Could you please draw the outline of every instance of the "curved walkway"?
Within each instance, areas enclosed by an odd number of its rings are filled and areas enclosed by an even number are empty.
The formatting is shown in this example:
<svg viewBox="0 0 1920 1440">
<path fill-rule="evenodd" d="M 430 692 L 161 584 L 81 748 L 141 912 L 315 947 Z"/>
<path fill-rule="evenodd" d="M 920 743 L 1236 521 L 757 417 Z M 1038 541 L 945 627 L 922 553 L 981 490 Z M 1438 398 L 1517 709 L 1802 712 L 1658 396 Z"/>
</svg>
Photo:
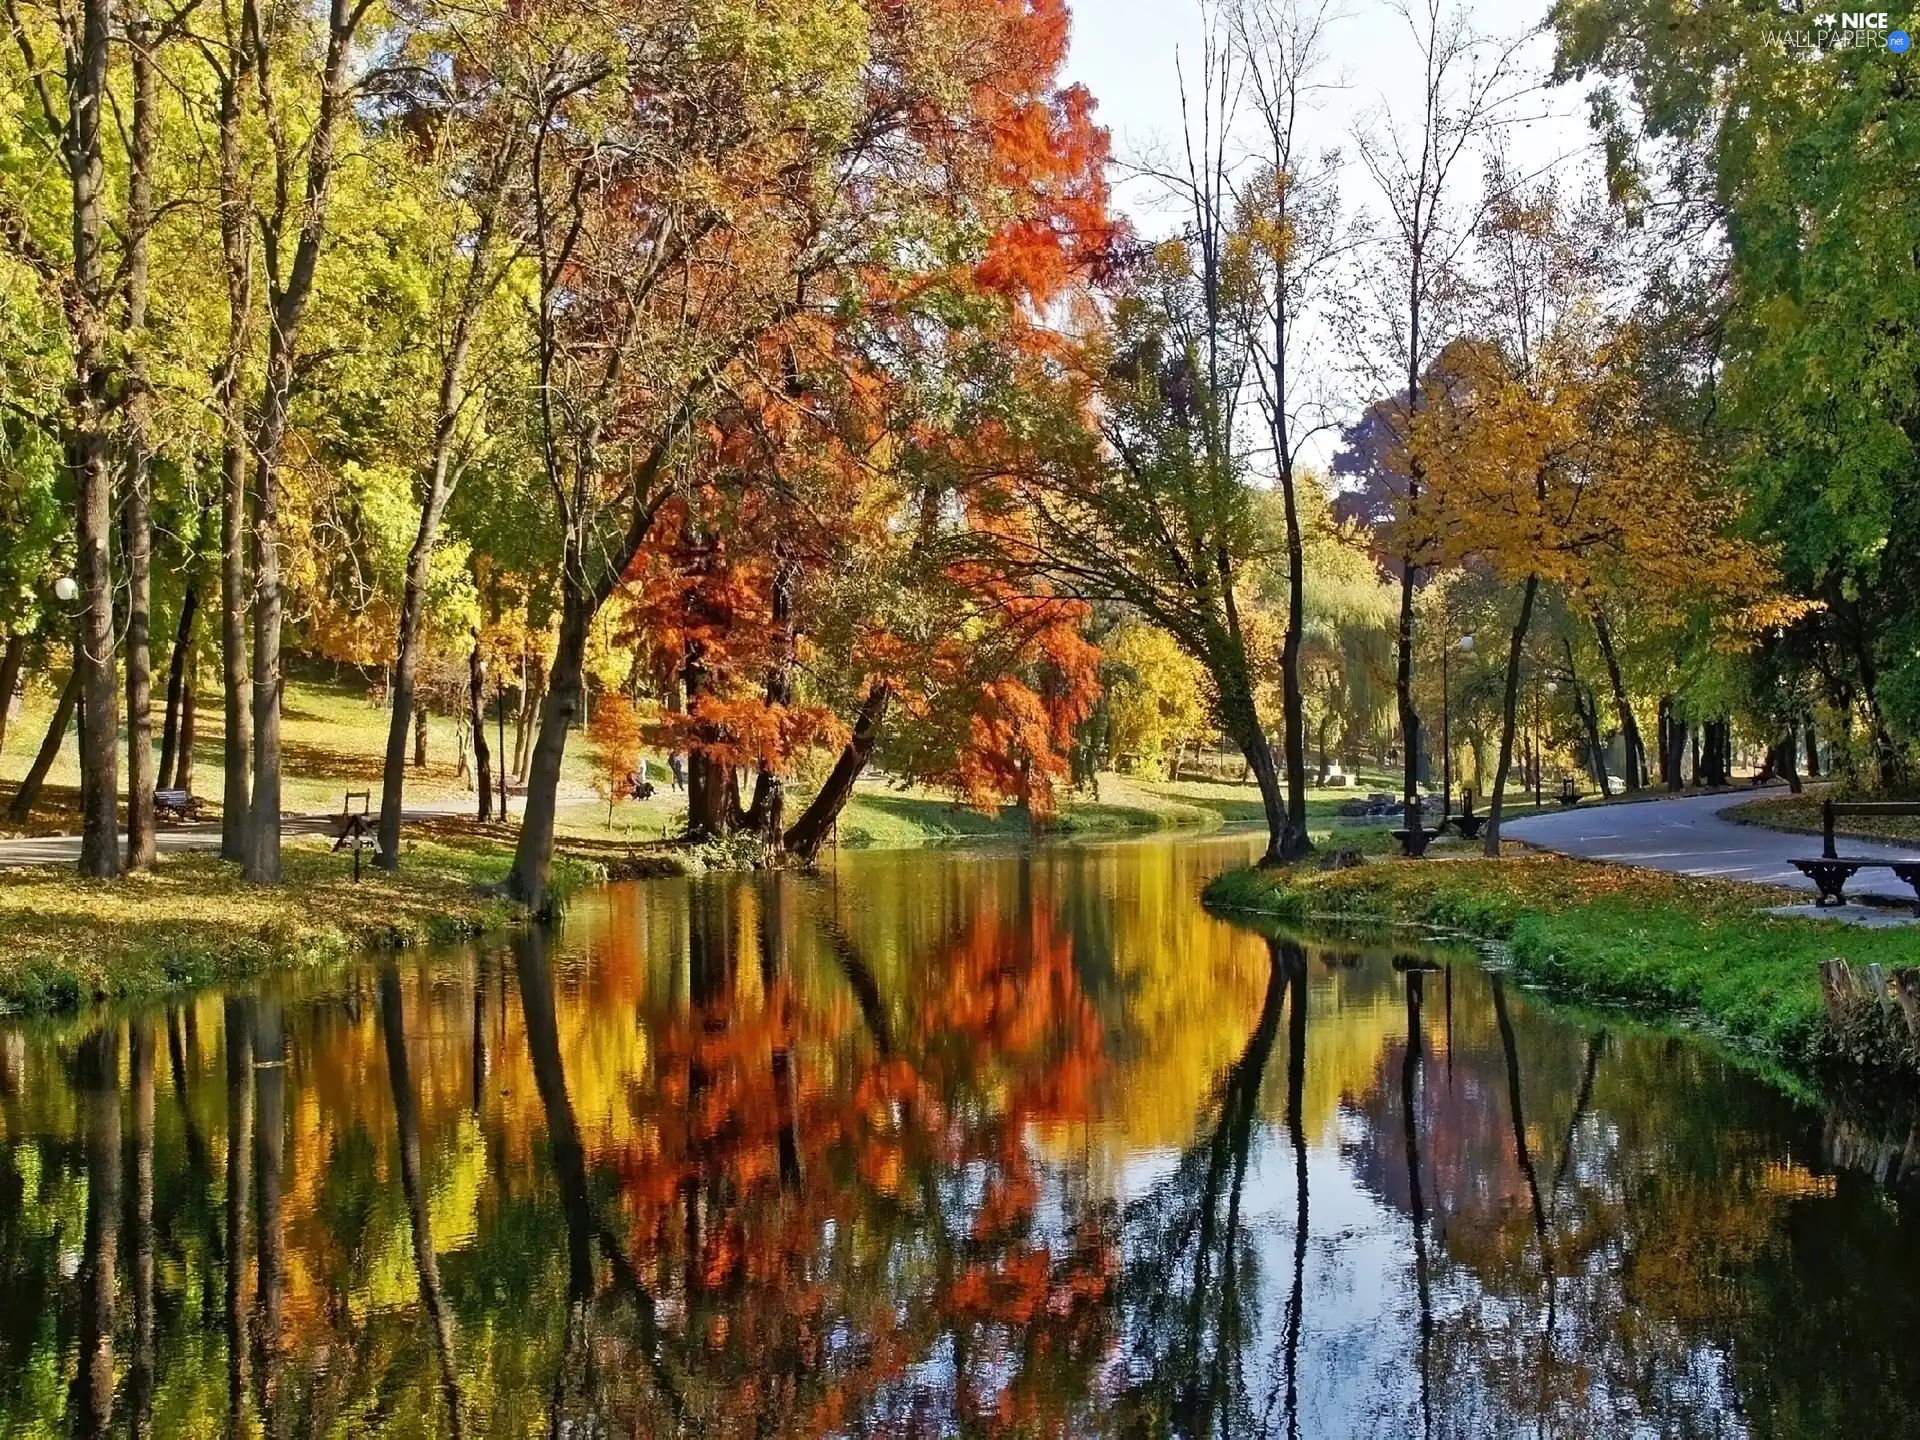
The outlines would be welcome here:
<svg viewBox="0 0 1920 1440">
<path fill-rule="evenodd" d="M 1814 883 L 1793 867 L 1791 861 L 1819 856 L 1821 837 L 1779 831 L 1723 819 L 1720 813 L 1753 799 L 1756 792 L 1739 792 L 1584 807 L 1514 819 L 1502 826 L 1506 837 L 1570 855 L 1699 876 L 1782 886 L 1817 894 Z M 1849 898 L 1872 898 L 1911 904 L 1915 893 L 1886 870 L 1864 870 L 1847 886 Z M 1913 859 L 1920 848 L 1841 838 L 1837 845 L 1843 855 L 1880 859 Z"/>
</svg>

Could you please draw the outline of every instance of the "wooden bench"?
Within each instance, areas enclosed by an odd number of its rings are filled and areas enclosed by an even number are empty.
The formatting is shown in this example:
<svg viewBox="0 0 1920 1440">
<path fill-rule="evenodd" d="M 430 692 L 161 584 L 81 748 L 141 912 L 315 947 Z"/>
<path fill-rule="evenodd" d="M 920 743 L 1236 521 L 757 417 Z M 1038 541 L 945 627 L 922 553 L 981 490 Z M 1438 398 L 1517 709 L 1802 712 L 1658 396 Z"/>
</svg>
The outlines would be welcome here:
<svg viewBox="0 0 1920 1440">
<path fill-rule="evenodd" d="M 199 818 L 200 804 L 199 799 L 186 790 L 166 789 L 155 791 L 153 798 L 154 812 L 157 820 L 172 823 L 188 822 Z"/>
<path fill-rule="evenodd" d="M 330 829 L 335 838 L 333 852 L 350 849 L 354 858 L 354 879 L 357 883 L 360 879 L 362 851 L 377 844 L 370 809 L 370 791 L 352 792 L 345 793 L 341 815 L 330 818 Z M 357 799 L 361 802 L 357 812 L 352 809 L 352 802 Z"/>
<path fill-rule="evenodd" d="M 1569 776 L 1563 779 L 1559 802 L 1561 806 L 1571 808 L 1580 804 L 1583 797 L 1579 791 L 1573 777 Z"/>
<path fill-rule="evenodd" d="M 1839 855 L 1836 844 L 1835 821 L 1839 815 L 1890 816 L 1920 816 L 1920 802 L 1838 802 L 1828 799 L 1823 804 L 1823 853 L 1819 859 L 1794 860 L 1795 867 L 1814 881 L 1819 893 L 1816 905 L 1845 905 L 1844 885 L 1861 869 L 1889 868 L 1898 879 L 1914 889 L 1920 901 L 1920 854 L 1894 859 L 1885 859 Z"/>
<path fill-rule="evenodd" d="M 1462 791 L 1462 811 L 1450 821 L 1464 840 L 1472 841 L 1476 839 L 1485 822 L 1486 817 L 1475 815 L 1472 808 L 1473 794 L 1471 789 Z"/>
</svg>

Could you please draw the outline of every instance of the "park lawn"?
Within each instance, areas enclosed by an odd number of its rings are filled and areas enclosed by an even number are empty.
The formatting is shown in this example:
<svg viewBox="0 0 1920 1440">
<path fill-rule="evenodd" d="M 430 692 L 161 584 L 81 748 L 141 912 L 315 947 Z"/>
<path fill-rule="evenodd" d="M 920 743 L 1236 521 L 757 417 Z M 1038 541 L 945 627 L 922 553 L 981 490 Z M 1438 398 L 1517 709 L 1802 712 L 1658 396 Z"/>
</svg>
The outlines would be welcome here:
<svg viewBox="0 0 1920 1440">
<path fill-rule="evenodd" d="M 1722 812 L 1723 819 L 1791 832 L 1821 835 L 1823 830 L 1822 809 L 1824 794 L 1804 793 L 1800 795 L 1767 796 Z M 1836 816 L 1836 836 L 1912 845 L 1920 855 L 1920 815 L 1912 816 Z"/>
<path fill-rule="evenodd" d="M 526 921 L 525 909 L 483 890 L 506 875 L 511 851 L 505 844 L 485 838 L 410 841 L 400 873 L 390 875 L 367 866 L 355 885 L 350 860 L 317 841 L 289 842 L 283 851 L 285 883 L 269 888 L 244 885 L 236 867 L 202 853 L 163 856 L 154 871 L 111 882 L 83 880 L 66 867 L 0 871 L 0 929 L 9 939 L 0 957 L 0 1010 L 67 1008 L 90 999 L 118 999 L 241 979 L 268 970 L 331 963 L 355 951 L 442 942 L 501 930 Z M 599 878 L 596 867 L 563 857 L 555 863 L 555 887 L 561 891 Z"/>
<path fill-rule="evenodd" d="M 1506 942 L 1517 974 L 1563 995 L 1698 1021 L 1736 1046 L 1804 1070 L 1826 1065 L 1844 1053 L 1843 1040 L 1828 1023 L 1818 975 L 1819 962 L 1833 955 L 1890 970 L 1920 960 L 1919 930 L 1866 928 L 1766 914 L 1764 907 L 1805 900 L 1796 892 L 1541 855 L 1497 860 L 1389 861 L 1334 872 L 1305 869 L 1229 872 L 1208 885 L 1205 902 L 1215 910 L 1259 913 L 1295 923 L 1335 918 L 1352 923 L 1417 924 Z"/>
<path fill-rule="evenodd" d="M 290 675 L 282 708 L 283 779 L 281 808 L 289 815 L 339 812 L 347 792 L 369 791 L 372 808 L 377 808 L 389 717 L 387 710 L 369 705 L 364 682 Z M 459 778 L 453 720 L 442 715 L 429 718 L 428 765 L 406 770 L 406 801 L 410 807 L 465 805 L 474 802 L 474 792 Z M 0 834 L 68 834 L 78 829 L 78 748 L 70 729 L 31 819 L 16 827 L 0 819 Z M 4 753 L 0 753 L 0 814 L 31 765 L 54 709 L 53 695 L 31 690 L 20 714 L 8 728 Z M 194 787 L 208 817 L 218 816 L 222 776 L 223 714 L 219 692 L 203 692 L 197 702 Z M 563 772 L 563 793 L 584 810 L 591 810 L 592 773 L 586 744 L 576 735 Z M 162 715 L 156 706 L 153 734 L 157 756 Z M 507 725 L 507 744 L 513 744 L 512 724 Z M 489 744 L 499 745 L 490 724 Z"/>
</svg>

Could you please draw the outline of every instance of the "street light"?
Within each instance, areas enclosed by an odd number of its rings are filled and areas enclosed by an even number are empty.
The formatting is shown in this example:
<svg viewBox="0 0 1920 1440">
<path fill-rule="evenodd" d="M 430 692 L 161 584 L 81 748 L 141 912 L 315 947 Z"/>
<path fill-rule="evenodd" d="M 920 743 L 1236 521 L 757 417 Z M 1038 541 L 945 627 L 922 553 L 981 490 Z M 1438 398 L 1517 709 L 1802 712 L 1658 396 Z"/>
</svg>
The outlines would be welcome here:
<svg viewBox="0 0 1920 1440">
<path fill-rule="evenodd" d="M 1443 804 L 1440 828 L 1444 829 L 1451 811 L 1450 689 L 1447 661 L 1450 651 L 1456 647 L 1462 654 L 1473 654 L 1476 642 L 1475 635 L 1470 632 L 1460 637 L 1455 646 L 1442 647 L 1441 662 L 1443 693 L 1442 719 L 1443 767 Z"/>
<path fill-rule="evenodd" d="M 79 592 L 78 584 L 71 576 L 63 575 L 55 580 L 53 587 L 54 595 L 63 603 L 70 603 L 75 599 Z"/>
</svg>

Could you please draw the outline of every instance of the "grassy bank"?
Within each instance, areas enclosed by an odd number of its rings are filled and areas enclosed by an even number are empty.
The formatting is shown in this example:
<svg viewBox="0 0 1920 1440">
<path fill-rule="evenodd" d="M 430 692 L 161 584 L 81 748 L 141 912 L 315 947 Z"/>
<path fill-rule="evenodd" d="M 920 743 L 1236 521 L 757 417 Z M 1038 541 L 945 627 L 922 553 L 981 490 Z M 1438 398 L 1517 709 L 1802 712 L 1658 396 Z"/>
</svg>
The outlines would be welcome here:
<svg viewBox="0 0 1920 1440">
<path fill-rule="evenodd" d="M 1831 955 L 1889 970 L 1920 958 L 1915 929 L 1874 930 L 1765 914 L 1764 906 L 1805 898 L 1790 892 L 1551 857 L 1374 864 L 1343 871 L 1238 871 L 1221 876 L 1209 886 L 1204 899 L 1214 909 L 1260 913 L 1297 923 L 1333 916 L 1355 922 L 1424 924 L 1508 943 L 1516 972 L 1563 995 L 1695 1019 L 1735 1045 L 1799 1068 L 1815 1068 L 1839 1058 L 1868 1059 L 1858 1037 L 1840 1034 L 1827 1020 L 1817 967 Z"/>
<path fill-rule="evenodd" d="M 241 884 L 237 868 L 206 854 L 167 855 L 155 871 L 116 882 L 85 882 L 64 867 L 0 872 L 0 931 L 9 938 L 0 958 L 0 1010 L 65 1008 L 92 999 L 131 998 L 177 988 L 232 981 L 268 970 L 331 963 L 355 951 L 448 941 L 504 929 L 525 920 L 524 910 L 481 889 L 506 875 L 511 850 L 494 842 L 412 844 L 401 872 L 391 875 L 366 867 L 360 884 L 352 882 L 350 862 L 317 844 L 290 844 L 284 852 L 285 884 L 267 889 Z M 581 861 L 562 859 L 556 866 L 557 887 L 578 886 L 598 873 Z"/>
<path fill-rule="evenodd" d="M 1721 812 L 1723 818 L 1740 823 L 1818 836 L 1823 830 L 1823 794 L 1804 793 L 1800 795 L 1771 795 Z M 1836 816 L 1835 836 L 1912 846 L 1920 854 L 1920 816 L 1843 816 Z M 1808 854 L 1819 854 L 1817 847 Z"/>
</svg>

